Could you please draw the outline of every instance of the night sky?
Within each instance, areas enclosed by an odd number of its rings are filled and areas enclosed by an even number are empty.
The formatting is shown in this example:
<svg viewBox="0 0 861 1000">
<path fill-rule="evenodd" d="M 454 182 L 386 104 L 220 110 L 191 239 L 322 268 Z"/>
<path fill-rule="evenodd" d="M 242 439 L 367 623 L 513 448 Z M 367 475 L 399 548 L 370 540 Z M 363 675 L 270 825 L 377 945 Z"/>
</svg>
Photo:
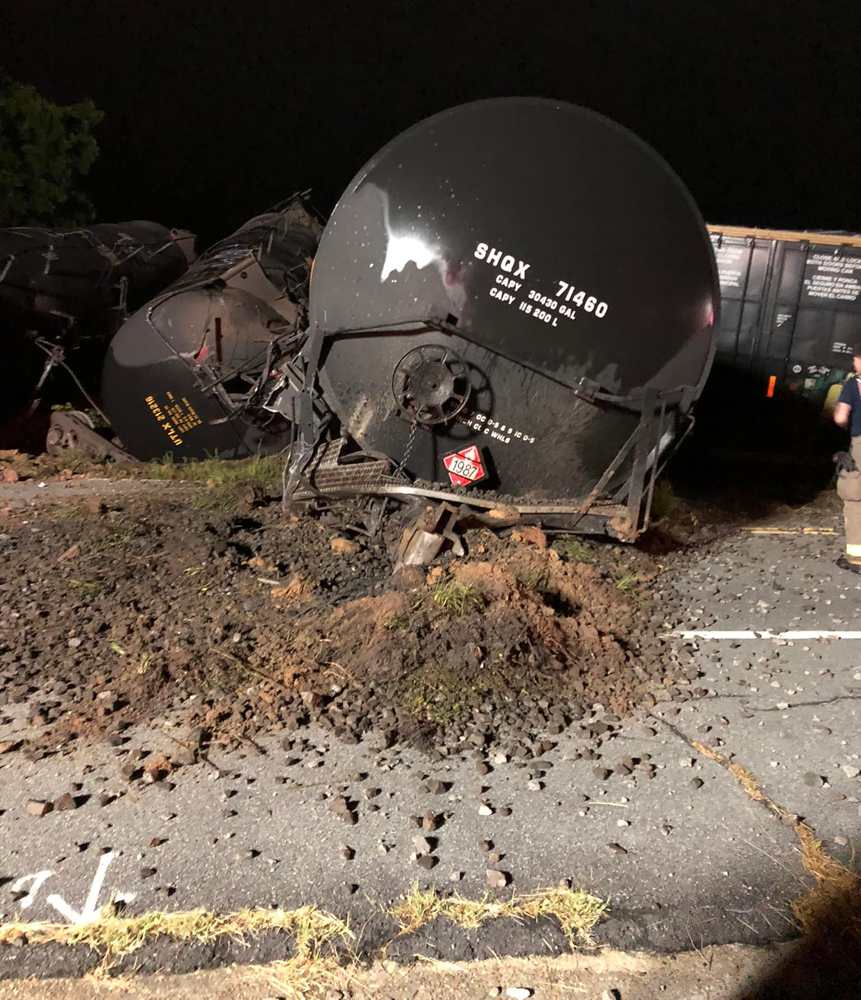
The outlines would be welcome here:
<svg viewBox="0 0 861 1000">
<path fill-rule="evenodd" d="M 0 67 L 60 104 L 90 97 L 107 116 L 95 132 L 102 152 L 86 183 L 101 222 L 143 218 L 194 230 L 208 243 L 297 189 L 313 188 L 313 201 L 326 214 L 366 159 L 400 131 L 429 114 L 471 99 L 518 94 L 559 98 L 595 109 L 627 126 L 655 147 L 686 181 L 710 223 L 861 231 L 861 190 L 858 155 L 861 1 L 750 0 L 744 3 L 663 0 L 593 4 L 578 2 L 374 3 L 189 0 L 67 0 L 12 0 L 0 12 Z M 524 178 L 523 195 L 540 182 L 540 163 L 533 178 Z"/>
</svg>

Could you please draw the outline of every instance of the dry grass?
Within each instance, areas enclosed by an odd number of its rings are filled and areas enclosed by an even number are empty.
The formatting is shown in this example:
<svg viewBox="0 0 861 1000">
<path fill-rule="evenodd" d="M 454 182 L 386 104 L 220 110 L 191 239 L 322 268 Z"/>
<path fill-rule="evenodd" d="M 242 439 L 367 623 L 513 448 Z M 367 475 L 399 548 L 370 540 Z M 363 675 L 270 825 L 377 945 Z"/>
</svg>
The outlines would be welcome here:
<svg viewBox="0 0 861 1000">
<path fill-rule="evenodd" d="M 704 756 L 718 763 L 729 771 L 742 786 L 749 797 L 768 806 L 781 820 L 785 820 L 789 815 L 762 791 L 757 779 L 752 772 L 719 753 L 706 747 L 698 742 L 692 741 L 691 746 Z"/>
<path fill-rule="evenodd" d="M 591 929 L 605 916 L 609 903 L 584 891 L 558 888 L 538 891 L 532 894 L 520 897 L 518 901 L 521 914 L 527 918 L 554 917 L 568 937 L 571 944 L 578 939 L 583 943 L 592 944 Z"/>
<path fill-rule="evenodd" d="M 832 926 L 836 933 L 852 935 L 857 941 L 861 941 L 861 880 L 856 872 L 845 866 L 828 855 L 811 827 L 788 813 L 764 792 L 753 774 L 747 769 L 697 742 L 692 742 L 692 746 L 700 753 L 725 767 L 740 783 L 750 798 L 763 804 L 783 822 L 791 825 L 799 838 L 801 862 L 806 871 L 815 879 L 815 886 L 806 894 L 790 903 L 802 930 L 808 933 Z"/>
<path fill-rule="evenodd" d="M 10 944 L 24 937 L 29 945 L 52 943 L 87 946 L 102 954 L 101 972 L 107 972 L 118 959 L 139 950 L 148 941 L 164 936 L 180 942 L 190 941 L 209 942 L 223 936 L 239 941 L 274 929 L 294 937 L 297 958 L 309 959 L 318 954 L 325 944 L 339 938 L 346 941 L 352 938 L 348 925 L 331 915 L 312 906 L 287 911 L 280 909 L 244 909 L 231 914 L 219 915 L 203 910 L 175 912 L 154 911 L 137 917 L 119 917 L 113 904 L 107 904 L 95 921 L 79 925 L 14 922 L 0 925 L 0 944 Z"/>
<path fill-rule="evenodd" d="M 539 890 L 533 893 L 513 896 L 508 900 L 498 900 L 488 894 L 482 900 L 469 900 L 456 895 L 445 898 L 433 890 L 422 891 L 416 886 L 394 907 L 388 911 L 399 923 L 402 935 L 412 933 L 425 924 L 443 917 L 467 929 L 477 929 L 488 921 L 504 918 L 518 920 L 554 917 L 573 945 L 576 940 L 586 944 L 592 943 L 591 930 L 607 912 L 608 903 L 586 892 L 562 888 Z"/>
<path fill-rule="evenodd" d="M 349 962 L 331 955 L 323 955 L 323 945 L 339 938 L 343 944 L 349 945 L 354 937 L 346 924 L 327 914 L 314 910 L 315 919 L 323 917 L 325 921 L 321 926 L 312 921 L 301 931 L 295 931 L 295 955 L 287 960 L 272 963 L 266 968 L 265 979 L 282 1000 L 303 1000 L 308 996 L 319 997 L 325 987 L 343 986 L 352 974 L 358 961 L 354 951 L 349 951 Z"/>
<path fill-rule="evenodd" d="M 333 958 L 325 958 L 318 955 L 306 956 L 297 955 L 289 960 L 274 962 L 260 970 L 263 979 L 281 1000 L 304 1000 L 309 997 L 317 998 L 323 996 L 323 991 L 327 989 L 342 991 L 347 985 L 353 974 L 354 965 L 345 966 Z"/>
<path fill-rule="evenodd" d="M 728 763 L 728 770 L 740 783 L 748 795 L 754 800 L 764 802 L 768 804 L 770 801 L 762 791 L 754 775 L 750 771 L 735 763 Z"/>
<path fill-rule="evenodd" d="M 446 898 L 432 890 L 421 890 L 417 885 L 387 912 L 397 921 L 401 928 L 400 935 L 412 934 L 422 926 L 441 917 L 445 917 L 465 928 L 476 929 L 489 920 L 516 916 L 516 910 L 513 902 L 498 901 L 487 895 L 480 901 L 468 900 L 456 895 Z"/>
<path fill-rule="evenodd" d="M 836 933 L 842 935 L 849 934 L 854 940 L 854 948 L 861 942 L 861 881 L 857 874 L 833 859 L 827 854 L 811 829 L 799 821 L 795 827 L 801 843 L 801 859 L 805 869 L 816 879 L 816 885 L 810 892 L 792 902 L 792 909 L 802 928 L 807 932 L 832 927 Z"/>
<path fill-rule="evenodd" d="M 616 587 L 632 600 L 638 600 L 640 596 L 639 590 L 640 580 L 636 574 L 628 572 L 623 574 L 621 578 L 617 580 Z"/>
<path fill-rule="evenodd" d="M 298 1000 L 321 995 L 325 989 L 349 989 L 357 973 L 361 959 L 353 947 L 354 937 L 347 923 L 311 905 L 294 910 L 245 909 L 229 915 L 218 915 L 202 909 L 182 912 L 153 912 L 137 917 L 121 917 L 113 904 L 106 905 L 97 919 L 85 925 L 16 922 L 0 925 L 0 946 L 24 941 L 29 945 L 52 943 L 92 948 L 102 956 L 95 974 L 102 982 L 120 958 L 133 953 L 160 936 L 179 942 L 209 942 L 224 936 L 240 942 L 267 931 L 279 931 L 292 938 L 294 955 L 288 960 L 272 963 L 252 975 L 264 979 L 280 998 Z M 607 912 L 607 902 L 585 892 L 561 888 L 542 890 L 498 901 L 489 895 L 477 901 L 456 896 L 444 898 L 433 891 L 420 891 L 418 885 L 393 908 L 379 907 L 400 924 L 400 936 L 412 933 L 428 922 L 444 917 L 468 929 L 477 929 L 489 921 L 506 918 L 517 921 L 554 917 L 572 944 L 592 945 L 591 930 Z"/>
</svg>

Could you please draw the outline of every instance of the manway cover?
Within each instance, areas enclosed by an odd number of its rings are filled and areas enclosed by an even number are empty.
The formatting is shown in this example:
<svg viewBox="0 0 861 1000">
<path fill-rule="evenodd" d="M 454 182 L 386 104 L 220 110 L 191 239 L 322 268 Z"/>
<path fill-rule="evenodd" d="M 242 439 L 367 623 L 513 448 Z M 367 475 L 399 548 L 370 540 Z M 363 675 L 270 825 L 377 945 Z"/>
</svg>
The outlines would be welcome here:
<svg viewBox="0 0 861 1000">
<path fill-rule="evenodd" d="M 326 397 L 350 431 L 369 452 L 400 458 L 408 448 L 410 426 L 391 389 L 398 364 L 416 347 L 429 344 L 447 348 L 469 367 L 473 391 L 454 420 L 414 434 L 406 467 L 415 477 L 447 481 L 443 458 L 474 443 L 486 449 L 488 487 L 515 494 L 571 496 L 590 489 L 636 424 L 636 412 L 588 403 L 571 391 L 584 380 L 620 397 L 642 388 L 701 387 L 711 363 L 714 313 L 719 300 L 713 256 L 703 221 L 687 189 L 662 159 L 629 131 L 590 111 L 551 100 L 512 98 L 466 104 L 427 119 L 389 143 L 360 171 L 336 207 L 321 240 L 311 283 L 310 321 L 328 335 L 321 374 Z"/>
</svg>

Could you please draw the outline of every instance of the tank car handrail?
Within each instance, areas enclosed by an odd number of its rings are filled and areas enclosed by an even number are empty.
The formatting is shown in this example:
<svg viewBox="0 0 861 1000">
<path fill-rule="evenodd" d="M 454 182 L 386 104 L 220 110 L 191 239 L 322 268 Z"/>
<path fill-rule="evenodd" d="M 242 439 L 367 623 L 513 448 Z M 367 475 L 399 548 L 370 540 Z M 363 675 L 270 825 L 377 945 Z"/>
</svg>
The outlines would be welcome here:
<svg viewBox="0 0 861 1000">
<path fill-rule="evenodd" d="M 387 332 L 398 333 L 410 332 L 421 333 L 431 329 L 451 335 L 456 335 L 532 372 L 548 379 L 567 389 L 586 402 L 598 402 L 633 412 L 642 412 L 645 394 L 650 391 L 649 387 L 636 388 L 626 395 L 617 395 L 605 389 L 598 383 L 583 377 L 576 383 L 572 383 L 554 374 L 518 358 L 514 358 L 496 348 L 492 348 L 451 323 L 433 316 L 403 319 L 388 323 L 378 323 L 368 327 L 345 328 L 323 332 L 323 338 L 330 340 L 340 337 L 355 336 Z M 700 387 L 685 384 L 668 389 L 658 390 L 658 401 L 669 408 L 689 409 L 699 392 Z"/>
</svg>

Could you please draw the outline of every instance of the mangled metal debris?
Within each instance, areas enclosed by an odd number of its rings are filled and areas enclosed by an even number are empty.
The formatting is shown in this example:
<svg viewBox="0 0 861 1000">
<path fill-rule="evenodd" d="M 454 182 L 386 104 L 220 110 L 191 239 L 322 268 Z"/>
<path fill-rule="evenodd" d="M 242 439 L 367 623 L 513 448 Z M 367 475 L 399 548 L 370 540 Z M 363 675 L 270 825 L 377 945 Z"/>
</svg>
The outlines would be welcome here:
<svg viewBox="0 0 861 1000">
<path fill-rule="evenodd" d="M 32 414 L 39 405 L 49 374 L 60 367 L 69 372 L 69 358 L 76 354 L 83 368 L 96 369 L 96 379 L 89 380 L 91 393 L 98 393 L 98 375 L 106 344 L 131 314 L 184 272 L 195 256 L 195 235 L 185 230 L 171 229 L 152 222 L 135 221 L 58 230 L 30 225 L 0 230 L 0 304 L 6 371 L 14 375 L 2 405 L 10 414 L 15 406 L 26 405 Z"/>
</svg>

